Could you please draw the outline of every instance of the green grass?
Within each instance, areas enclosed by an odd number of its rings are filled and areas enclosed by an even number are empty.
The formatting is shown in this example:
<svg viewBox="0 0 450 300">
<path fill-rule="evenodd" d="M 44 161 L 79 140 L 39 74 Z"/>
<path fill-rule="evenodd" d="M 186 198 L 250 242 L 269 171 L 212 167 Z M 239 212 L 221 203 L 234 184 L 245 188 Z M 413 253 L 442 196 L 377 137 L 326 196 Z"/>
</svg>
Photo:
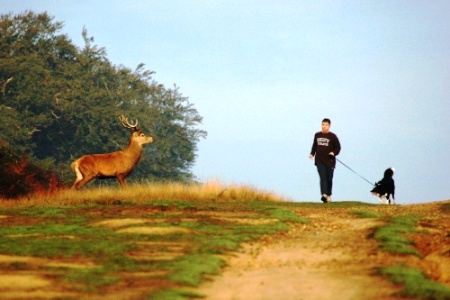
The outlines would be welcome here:
<svg viewBox="0 0 450 300">
<path fill-rule="evenodd" d="M 385 215 L 379 212 L 368 210 L 355 210 L 351 212 L 351 213 L 361 218 L 381 218 L 385 217 Z"/>
<path fill-rule="evenodd" d="M 379 269 L 381 275 L 387 276 L 394 283 L 403 285 L 403 289 L 400 294 L 403 296 L 425 299 L 432 299 L 439 300 L 450 299 L 450 289 L 425 277 L 421 271 L 417 269 L 407 267 L 403 265 L 396 265 Z M 413 241 L 405 236 L 405 234 L 417 232 L 415 228 L 419 219 L 416 215 L 398 215 L 390 218 L 388 224 L 382 227 L 378 228 L 374 234 L 374 238 L 380 242 L 380 248 L 385 251 L 395 254 L 420 256 L 413 246 Z"/>
<path fill-rule="evenodd" d="M 44 257 L 44 258 L 89 259 L 96 266 L 84 269 L 58 268 L 58 278 L 70 284 L 74 284 L 76 290 L 92 293 L 99 293 L 103 287 L 117 283 L 120 279 L 120 272 L 131 272 L 161 270 L 168 271 L 162 279 L 181 288 L 163 287 L 148 299 L 186 299 L 199 296 L 182 290 L 186 286 L 192 287 L 198 285 L 206 275 L 219 273 L 224 264 L 221 255 L 237 250 L 243 242 L 253 241 L 266 235 L 289 230 L 292 223 L 308 223 L 306 219 L 300 217 L 291 209 L 297 205 L 282 202 L 262 201 L 199 201 L 159 200 L 139 203 L 140 207 L 125 200 L 119 205 L 80 204 L 65 206 L 33 207 L 2 209 L 0 214 L 9 217 L 5 220 L 14 220 L 9 226 L 0 226 L 0 253 L 10 255 Z M 119 234 L 110 228 L 90 225 L 96 222 L 115 218 L 137 218 L 162 221 L 151 223 L 152 227 L 177 227 L 188 228 L 193 233 L 181 233 L 165 235 Z M 189 245 L 181 256 L 167 261 L 137 261 L 126 254 L 130 251 L 137 250 L 135 241 L 144 242 L 183 242 Z M 26 265 L 10 264 L 9 270 L 26 269 Z M 163 252 L 167 249 L 162 246 L 153 250 Z M 214 212 L 221 214 L 228 218 L 215 217 Z M 133 215 L 126 214 L 127 209 L 133 209 Z M 233 218 L 244 221 L 235 222 Z"/>
<path fill-rule="evenodd" d="M 320 206 L 324 206 L 325 205 L 330 208 L 348 208 L 365 207 L 363 208 L 375 207 L 379 205 L 377 204 L 372 204 L 356 201 L 338 201 L 340 202 L 325 203 L 327 204 L 321 203 L 316 203 Z"/>
<path fill-rule="evenodd" d="M 286 208 L 274 207 L 270 207 L 272 208 L 267 208 L 265 211 L 268 213 L 271 218 L 277 219 L 281 222 L 285 222 L 300 223 L 308 224 L 309 222 L 306 218 L 302 218 L 295 213 L 293 211 Z"/>
<path fill-rule="evenodd" d="M 77 199 L 67 203 L 53 205 L 4 208 L 0 210 L 0 215 L 8 217 L 0 219 L 5 225 L 0 226 L 0 254 L 43 257 L 50 259 L 71 259 L 92 262 L 94 266 L 84 269 L 75 269 L 60 267 L 55 270 L 44 266 L 41 271 L 55 271 L 55 281 L 61 280 L 75 290 L 99 295 L 110 286 L 122 281 L 121 276 L 125 272 L 165 271 L 156 278 L 160 285 L 146 299 L 174 299 L 182 300 L 202 297 L 185 289 L 199 285 L 208 275 L 220 273 L 224 263 L 221 256 L 237 250 L 245 242 L 254 241 L 266 235 L 277 235 L 289 230 L 293 224 L 309 224 L 308 220 L 298 215 L 302 208 L 335 209 L 350 209 L 358 217 L 383 218 L 389 223 L 377 229 L 373 236 L 380 242 L 381 249 L 394 253 L 418 255 L 412 245 L 412 241 L 404 235 L 413 232 L 418 218 L 408 215 L 389 218 L 373 210 L 374 205 L 359 202 L 313 203 L 301 203 L 234 199 L 238 195 L 229 191 L 234 200 L 227 200 L 222 196 L 211 196 L 211 200 L 206 201 L 194 200 L 165 200 L 161 198 L 146 201 L 145 194 L 137 200 L 130 198 L 125 194 L 120 196 L 120 203 L 103 200 L 102 196 L 97 196 L 101 200 L 89 200 L 87 204 Z M 177 227 L 189 229 L 190 232 L 165 235 L 150 235 L 131 233 L 117 233 L 114 228 L 91 225 L 101 220 L 131 218 L 148 219 L 150 227 Z M 136 242 L 155 242 L 150 251 L 165 253 L 169 251 L 164 242 L 185 245 L 180 255 L 168 260 L 133 259 L 128 252 L 140 250 Z M 27 270 L 28 264 L 20 262 L 1 266 L 1 271 Z M 241 194 L 248 198 L 250 193 L 242 189 Z"/>
<path fill-rule="evenodd" d="M 96 257 L 109 256 L 127 251 L 132 249 L 132 245 L 120 236 L 109 230 L 101 228 L 86 227 L 85 224 L 78 223 L 79 219 L 75 217 L 75 221 L 68 216 L 59 222 L 64 222 L 66 223 L 45 222 L 33 225 L 0 227 L 0 253 L 6 254 L 27 256 L 50 257 L 57 257 L 92 256 Z"/>
<path fill-rule="evenodd" d="M 119 277 L 108 275 L 108 271 L 104 268 L 93 268 L 91 269 L 86 269 L 78 270 L 71 272 L 64 277 L 66 281 L 77 284 L 81 284 L 84 288 L 84 291 L 89 292 L 93 292 L 99 287 L 107 285 L 113 284 L 119 281 Z"/>
<path fill-rule="evenodd" d="M 442 204 L 440 208 L 443 212 L 448 212 L 446 213 L 450 212 L 450 203 L 445 203 L 447 204 Z"/>
<path fill-rule="evenodd" d="M 374 234 L 374 238 L 380 243 L 380 248 L 385 251 L 396 254 L 403 254 L 407 255 L 410 254 L 420 256 L 413 246 L 413 241 L 410 239 L 404 236 L 404 234 L 416 232 L 415 228 L 418 218 L 412 215 L 399 215 L 393 217 L 389 219 L 389 223 L 386 225 L 377 229 Z"/>
<path fill-rule="evenodd" d="M 181 289 L 174 289 L 170 288 L 168 289 L 160 290 L 154 293 L 153 293 L 146 298 L 148 300 L 183 300 L 195 298 L 204 298 L 203 296 L 197 293 L 192 292 Z"/>
<path fill-rule="evenodd" d="M 170 280 L 184 285 L 193 286 L 197 286 L 201 281 L 204 275 L 209 274 L 218 274 L 224 264 L 224 262 L 216 255 L 196 253 L 194 254 L 186 255 L 174 261 L 168 266 L 172 273 L 168 276 Z"/>
<path fill-rule="evenodd" d="M 406 267 L 402 265 L 398 265 L 389 267 L 380 269 L 380 274 L 388 276 L 393 283 L 405 285 L 401 294 L 402 296 L 413 297 L 424 299 L 445 300 L 450 299 L 450 289 L 433 281 L 426 278 L 420 270 Z"/>
</svg>

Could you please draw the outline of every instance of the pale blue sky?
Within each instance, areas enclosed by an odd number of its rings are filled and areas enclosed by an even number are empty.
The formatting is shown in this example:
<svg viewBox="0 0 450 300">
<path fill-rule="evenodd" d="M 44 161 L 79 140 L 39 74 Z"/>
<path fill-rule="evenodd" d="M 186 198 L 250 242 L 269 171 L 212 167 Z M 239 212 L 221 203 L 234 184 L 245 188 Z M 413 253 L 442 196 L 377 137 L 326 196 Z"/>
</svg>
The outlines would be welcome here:
<svg viewBox="0 0 450 300">
<path fill-rule="evenodd" d="M 176 83 L 183 95 L 187 96 L 204 118 L 202 129 L 208 131 L 208 137 L 200 142 L 198 156 L 193 172 L 201 180 L 218 179 L 226 183 L 248 184 L 263 190 L 272 191 L 296 201 L 320 201 L 319 180 L 315 166 L 308 156 L 315 132 L 320 130 L 321 121 L 325 116 L 332 120 L 331 130 L 339 136 L 342 145 L 341 160 L 370 181 L 379 181 L 385 169 L 394 165 L 398 202 L 404 204 L 450 199 L 450 125 L 450 0 L 307 1 L 170 1 L 79 1 L 12 1 L 0 0 L 0 12 L 20 13 L 28 9 L 37 12 L 46 11 L 65 24 L 64 30 L 76 45 L 82 46 L 81 30 L 85 26 L 97 45 L 106 48 L 110 60 L 115 64 L 122 64 L 133 69 L 141 62 L 150 70 L 155 71 L 154 79 L 169 87 Z M 339 163 L 335 172 L 333 197 L 336 201 L 353 200 L 376 203 L 376 198 L 369 193 L 371 186 Z"/>
</svg>

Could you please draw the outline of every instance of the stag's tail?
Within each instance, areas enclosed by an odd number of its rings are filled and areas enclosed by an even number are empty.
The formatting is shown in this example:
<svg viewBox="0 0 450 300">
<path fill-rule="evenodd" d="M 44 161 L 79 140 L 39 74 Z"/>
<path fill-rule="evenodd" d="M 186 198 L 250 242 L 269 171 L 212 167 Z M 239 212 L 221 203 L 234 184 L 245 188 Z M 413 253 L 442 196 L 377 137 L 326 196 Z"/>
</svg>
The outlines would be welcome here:
<svg viewBox="0 0 450 300">
<path fill-rule="evenodd" d="M 78 159 L 74 161 L 71 163 L 71 168 L 74 172 L 77 167 L 78 169 L 78 166 L 79 160 Z"/>
<path fill-rule="evenodd" d="M 80 159 L 78 159 L 71 163 L 71 169 L 75 172 L 76 176 L 75 182 L 73 184 L 72 188 L 74 188 L 77 182 L 78 183 L 83 177 L 83 176 L 79 169 L 79 165 Z"/>
</svg>

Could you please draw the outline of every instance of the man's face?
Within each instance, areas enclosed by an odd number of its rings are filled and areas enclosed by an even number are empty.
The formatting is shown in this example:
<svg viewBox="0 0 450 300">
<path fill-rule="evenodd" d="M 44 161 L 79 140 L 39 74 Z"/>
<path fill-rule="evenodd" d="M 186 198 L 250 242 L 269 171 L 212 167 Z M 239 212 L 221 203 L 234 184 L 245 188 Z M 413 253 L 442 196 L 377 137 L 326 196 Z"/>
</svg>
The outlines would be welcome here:
<svg viewBox="0 0 450 300">
<path fill-rule="evenodd" d="M 322 122 L 322 132 L 324 133 L 328 133 L 330 128 L 330 124 L 327 122 Z"/>
</svg>

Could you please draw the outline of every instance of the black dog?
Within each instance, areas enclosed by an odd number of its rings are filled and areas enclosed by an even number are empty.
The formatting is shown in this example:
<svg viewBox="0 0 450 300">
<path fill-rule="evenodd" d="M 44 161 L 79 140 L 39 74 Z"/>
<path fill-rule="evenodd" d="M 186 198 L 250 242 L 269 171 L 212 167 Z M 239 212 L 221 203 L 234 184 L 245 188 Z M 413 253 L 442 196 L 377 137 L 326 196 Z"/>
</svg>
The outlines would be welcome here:
<svg viewBox="0 0 450 300">
<path fill-rule="evenodd" d="M 395 171 L 394 167 L 389 169 L 385 170 L 383 179 L 375 184 L 374 188 L 371 191 L 371 193 L 378 196 L 378 199 L 381 203 L 386 204 L 391 204 L 390 194 L 391 195 L 392 195 L 393 204 L 395 204 L 396 200 L 395 199 L 395 184 L 393 178 L 392 178 Z M 386 202 L 385 202 L 381 199 L 386 196 Z"/>
</svg>

